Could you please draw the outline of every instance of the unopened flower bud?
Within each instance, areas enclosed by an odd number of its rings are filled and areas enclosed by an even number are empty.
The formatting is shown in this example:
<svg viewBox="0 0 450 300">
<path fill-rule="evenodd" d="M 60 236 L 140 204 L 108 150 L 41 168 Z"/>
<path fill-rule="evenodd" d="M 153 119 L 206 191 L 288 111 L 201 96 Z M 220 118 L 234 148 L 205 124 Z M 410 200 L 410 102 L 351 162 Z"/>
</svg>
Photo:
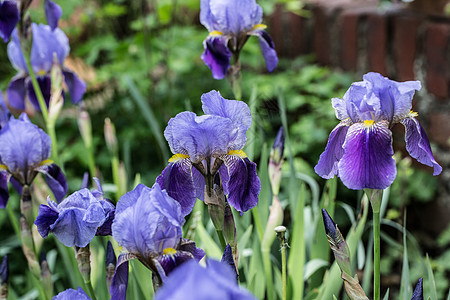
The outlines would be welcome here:
<svg viewBox="0 0 450 300">
<path fill-rule="evenodd" d="M 224 218 L 225 210 L 224 212 L 225 207 L 223 199 L 218 195 L 223 196 L 223 190 L 220 188 L 214 188 L 210 196 L 205 190 L 204 198 L 204 202 L 208 205 L 208 212 L 216 230 L 222 230 L 224 226 Z M 204 188 L 207 189 L 207 187 Z"/>
<path fill-rule="evenodd" d="M 89 114 L 84 106 L 80 106 L 78 118 L 78 122 L 79 130 L 86 148 L 91 148 L 92 144 L 92 127 L 90 118 Z"/>
<path fill-rule="evenodd" d="M 7 256 L 6 254 L 3 258 L 2 262 L 0 265 L 0 299 L 7 299 L 8 293 L 8 285 L 9 273 L 9 269 Z"/>
<path fill-rule="evenodd" d="M 74 247 L 75 251 L 76 258 L 78 265 L 79 270 L 85 282 L 91 281 L 90 280 L 91 267 L 90 264 L 90 249 L 89 244 L 85 247 L 78 247 L 76 246 Z"/>
<path fill-rule="evenodd" d="M 116 266 L 117 262 L 117 259 L 111 242 L 109 241 L 108 240 L 107 245 L 105 259 L 106 275 L 106 279 L 108 287 L 108 289 L 111 285 L 112 280 Z"/>
<path fill-rule="evenodd" d="M 33 215 L 33 211 L 31 195 L 29 186 L 28 185 L 24 185 L 22 189 L 21 199 L 20 203 L 21 213 L 24 217 L 27 222 L 28 222 L 30 228 L 34 218 Z"/>
<path fill-rule="evenodd" d="M 115 126 L 114 125 L 109 118 L 106 118 L 105 121 L 104 128 L 104 132 L 106 144 L 108 149 L 110 153 L 114 155 L 118 153 L 118 150 Z"/>
<path fill-rule="evenodd" d="M 324 224 L 325 229 L 330 246 L 331 249 L 340 268 L 343 273 L 346 273 L 351 276 L 352 275 L 350 259 L 350 251 L 346 242 L 343 236 L 337 226 L 329 215 L 326 209 L 322 209 L 322 213 Z"/>
<path fill-rule="evenodd" d="M 274 195 L 278 195 L 279 193 L 281 178 L 282 174 L 281 169 L 283 163 L 284 141 L 284 134 L 283 127 L 280 127 L 278 133 L 271 150 L 268 169 L 269 177 L 271 183 L 272 191 Z"/>
<path fill-rule="evenodd" d="M 232 212 L 230 205 L 226 201 L 224 209 L 224 215 L 223 232 L 227 243 L 231 246 L 233 247 L 236 243 L 236 230 L 234 218 Z"/>
<path fill-rule="evenodd" d="M 416 286 L 412 296 L 411 300 L 423 300 L 423 278 L 420 278 Z"/>
</svg>

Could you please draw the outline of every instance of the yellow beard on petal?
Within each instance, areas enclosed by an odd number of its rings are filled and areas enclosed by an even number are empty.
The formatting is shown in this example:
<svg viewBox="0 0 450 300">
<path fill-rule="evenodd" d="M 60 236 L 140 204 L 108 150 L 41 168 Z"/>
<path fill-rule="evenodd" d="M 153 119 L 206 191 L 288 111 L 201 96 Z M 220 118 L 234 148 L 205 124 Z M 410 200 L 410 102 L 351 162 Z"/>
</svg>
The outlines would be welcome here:
<svg viewBox="0 0 450 300">
<path fill-rule="evenodd" d="M 173 248 L 172 248 L 168 247 L 170 248 L 166 248 L 163 250 L 163 254 L 166 255 L 173 255 L 177 253 L 177 251 Z"/>
<path fill-rule="evenodd" d="M 267 26 L 263 24 L 257 24 L 253 26 L 252 31 L 255 30 L 263 30 L 267 28 Z"/>
<path fill-rule="evenodd" d="M 366 120 L 363 122 L 364 126 L 368 129 L 371 128 L 374 124 L 374 120 Z"/>
<path fill-rule="evenodd" d="M 246 158 L 247 156 L 244 151 L 240 150 L 231 150 L 226 154 L 229 155 L 237 156 L 241 158 Z"/>
<path fill-rule="evenodd" d="M 170 162 L 177 162 L 184 159 L 189 158 L 189 155 L 179 153 L 174 155 L 167 161 Z"/>
</svg>

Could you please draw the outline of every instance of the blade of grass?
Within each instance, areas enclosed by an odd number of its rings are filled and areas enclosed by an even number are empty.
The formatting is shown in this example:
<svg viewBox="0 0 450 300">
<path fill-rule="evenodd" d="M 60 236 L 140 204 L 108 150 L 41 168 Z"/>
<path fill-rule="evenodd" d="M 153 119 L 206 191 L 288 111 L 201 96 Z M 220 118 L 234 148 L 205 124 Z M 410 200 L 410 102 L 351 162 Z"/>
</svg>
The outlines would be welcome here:
<svg viewBox="0 0 450 300">
<path fill-rule="evenodd" d="M 138 106 L 149 126 L 149 127 L 153 134 L 159 146 L 164 163 L 165 163 L 169 160 L 167 146 L 160 127 L 158 120 L 157 120 L 153 111 L 151 107 L 144 98 L 136 86 L 131 78 L 127 76 L 125 80 L 131 94 L 132 98 Z"/>
<path fill-rule="evenodd" d="M 426 258 L 427 276 L 427 282 L 431 300 L 436 300 L 438 299 L 437 294 L 435 281 L 434 276 L 432 269 L 430 260 L 428 254 L 426 254 Z"/>
<path fill-rule="evenodd" d="M 407 244 L 406 233 L 406 229 L 404 226 L 403 231 L 403 264 L 402 269 L 401 284 L 400 295 L 399 299 L 409 300 L 412 293 L 409 275 L 409 266 L 408 259 Z M 406 213 L 405 211 L 404 220 L 404 224 L 406 224 Z"/>
</svg>

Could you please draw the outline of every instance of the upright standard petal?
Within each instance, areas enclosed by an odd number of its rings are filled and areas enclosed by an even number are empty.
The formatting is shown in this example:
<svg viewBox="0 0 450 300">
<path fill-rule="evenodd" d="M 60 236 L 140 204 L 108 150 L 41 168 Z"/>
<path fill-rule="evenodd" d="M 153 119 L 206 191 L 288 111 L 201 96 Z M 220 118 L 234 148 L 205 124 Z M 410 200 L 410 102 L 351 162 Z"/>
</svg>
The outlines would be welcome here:
<svg viewBox="0 0 450 300">
<path fill-rule="evenodd" d="M 6 166 L 11 174 L 17 178 L 20 178 L 26 181 L 29 181 L 33 178 L 27 178 L 28 169 L 33 169 L 37 167 L 44 161 L 50 157 L 51 149 L 51 139 L 44 131 L 29 121 L 24 112 L 19 119 L 12 119 L 0 130 L 0 144 L 5 146 L 0 147 L 0 163 Z M 23 184 L 31 182 L 20 182 Z"/>
<path fill-rule="evenodd" d="M 195 188 L 191 172 L 192 165 L 189 159 L 186 158 L 171 162 L 168 165 L 157 178 L 156 182 L 161 188 L 167 191 L 168 195 L 180 203 L 183 216 L 188 215 L 192 210 L 195 204 L 196 200 Z"/>
<path fill-rule="evenodd" d="M 76 73 L 67 69 L 65 69 L 63 73 L 64 75 L 64 80 L 67 86 L 72 103 L 77 104 L 81 101 L 86 90 L 86 83 L 78 77 Z"/>
<path fill-rule="evenodd" d="M 414 158 L 419 162 L 428 166 L 432 167 L 434 170 L 433 174 L 434 176 L 438 175 L 442 172 L 442 168 L 436 161 L 433 156 L 429 142 L 426 134 L 424 130 L 417 120 L 412 116 L 404 119 L 400 122 L 405 126 L 405 134 L 406 148 L 410 155 Z"/>
<path fill-rule="evenodd" d="M 118 202 L 112 227 L 113 237 L 119 244 L 129 252 L 136 254 L 144 259 L 148 259 L 153 255 L 161 251 L 166 248 L 176 248 L 181 239 L 181 227 L 184 222 L 180 204 L 169 196 L 164 190 L 163 192 L 158 184 L 154 185 L 152 189 L 140 184 L 134 190 L 123 195 Z"/>
<path fill-rule="evenodd" d="M 6 0 L 0 2 L 0 36 L 4 41 L 5 43 L 9 41 L 11 34 L 13 31 L 20 18 L 20 15 L 18 6 L 18 2 L 15 0 Z"/>
<path fill-rule="evenodd" d="M 317 174 L 323 178 L 328 179 L 332 178 L 336 175 L 338 175 L 338 163 L 344 154 L 343 146 L 348 130 L 349 126 L 349 122 L 341 122 L 336 126 L 330 134 L 326 148 L 324 152 L 320 156 L 318 163 L 314 169 Z"/>
<path fill-rule="evenodd" d="M 229 180 L 222 183 L 226 185 L 229 192 L 228 199 L 229 203 L 239 212 L 243 213 L 256 206 L 258 202 L 258 196 L 261 189 L 261 184 L 256 172 L 256 164 L 250 161 L 242 151 L 233 155 L 226 155 L 223 159 L 228 170 Z"/>
<path fill-rule="evenodd" d="M 208 157 L 217 157 L 227 153 L 229 144 L 236 139 L 238 132 L 237 128 L 234 128 L 231 120 L 223 117 L 210 115 L 197 116 L 191 112 L 182 112 L 170 120 L 164 132 L 164 136 L 168 142 L 172 152 L 175 154 L 183 154 L 188 155 L 192 163 L 197 163 Z"/>
<path fill-rule="evenodd" d="M 23 74 L 19 74 L 12 78 L 11 82 L 9 84 L 7 91 L 7 93 L 9 104 L 12 107 L 19 110 L 25 110 L 25 96 L 27 91 L 26 86 L 26 78 Z"/>
<path fill-rule="evenodd" d="M 344 154 L 338 164 L 339 176 L 344 184 L 349 188 L 358 190 L 366 188 L 373 189 L 384 189 L 391 185 L 396 176 L 396 168 L 395 161 L 392 157 L 394 153 L 392 146 L 392 135 L 388 128 L 387 120 L 373 124 L 369 127 L 361 123 L 354 124 L 349 128 L 343 148 Z"/>
<path fill-rule="evenodd" d="M 62 10 L 60 6 L 54 2 L 49 0 L 45 0 L 44 8 L 47 21 L 52 30 L 56 29 L 58 26 L 58 22 L 60 18 L 62 15 Z"/>
<path fill-rule="evenodd" d="M 0 208 L 6 208 L 7 203 L 9 198 L 8 185 L 7 187 L 9 176 L 6 171 L 0 171 Z"/>
<path fill-rule="evenodd" d="M 228 69 L 230 65 L 232 54 L 228 47 L 228 38 L 224 36 L 210 36 L 203 42 L 205 51 L 201 54 L 201 58 L 210 69 L 213 75 L 213 79 L 221 79 L 225 78 Z"/>
<path fill-rule="evenodd" d="M 229 100 L 222 97 L 220 92 L 214 90 L 201 95 L 202 107 L 205 114 L 224 117 L 232 120 L 234 127 L 238 129 L 238 134 L 235 140 L 231 142 L 230 149 L 235 150 L 239 150 L 244 147 L 246 140 L 246 131 L 250 128 L 252 120 L 250 109 L 246 103 L 238 100 Z"/>
<path fill-rule="evenodd" d="M 238 36 L 240 33 L 250 31 L 254 25 L 261 23 L 262 17 L 262 8 L 253 0 L 209 0 L 209 15 L 209 19 L 202 19 L 207 23 L 214 25 L 213 30 L 221 31 L 225 34 L 231 34 Z M 202 9 L 206 6 L 205 5 L 201 5 Z M 213 22 L 209 22 L 212 18 Z"/>
<path fill-rule="evenodd" d="M 20 45 L 20 41 L 18 36 L 17 29 L 15 29 L 12 34 L 12 38 L 10 42 L 8 43 L 7 50 L 8 57 L 11 63 L 15 69 L 21 72 L 28 72 L 28 70 L 24 56 Z"/>
<path fill-rule="evenodd" d="M 256 30 L 253 34 L 258 36 L 261 49 L 265 62 L 268 71 L 271 72 L 274 70 L 278 63 L 278 59 L 274 44 L 272 39 L 268 33 L 266 31 L 262 30 Z"/>
</svg>

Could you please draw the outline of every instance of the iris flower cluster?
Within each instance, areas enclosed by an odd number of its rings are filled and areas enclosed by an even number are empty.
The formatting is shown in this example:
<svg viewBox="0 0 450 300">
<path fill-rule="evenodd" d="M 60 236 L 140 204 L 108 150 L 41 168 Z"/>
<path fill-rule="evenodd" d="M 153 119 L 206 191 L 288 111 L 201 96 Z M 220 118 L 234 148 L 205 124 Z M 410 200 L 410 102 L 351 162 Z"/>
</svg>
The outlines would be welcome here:
<svg viewBox="0 0 450 300">
<path fill-rule="evenodd" d="M 420 90 L 421 86 L 419 81 L 396 82 L 376 73 L 369 73 L 363 76 L 363 81 L 353 83 L 342 99 L 338 98 L 332 98 L 332 104 L 336 112 L 336 116 L 341 122 L 335 127 L 331 133 L 325 150 L 320 157 L 319 161 L 315 168 L 316 173 L 322 177 L 328 179 L 337 175 L 348 188 L 357 190 L 364 189 L 384 189 L 392 184 L 396 176 L 396 166 L 393 158 L 392 137 L 391 128 L 397 123 L 403 124 L 405 128 L 405 134 L 406 148 L 410 155 L 419 162 L 433 168 L 433 175 L 439 175 L 442 169 L 433 156 L 426 133 L 416 118 L 418 114 L 412 110 L 412 99 L 416 90 Z"/>
<path fill-rule="evenodd" d="M 225 194 L 228 194 L 228 202 L 238 211 L 242 213 L 257 205 L 261 184 L 256 172 L 256 164 L 250 161 L 242 150 L 246 142 L 246 132 L 250 127 L 252 118 L 249 107 L 244 102 L 224 99 L 218 91 L 212 91 L 202 95 L 201 99 L 204 115 L 200 116 L 188 111 L 180 113 L 169 121 L 164 133 L 173 155 L 168 164 L 156 181 L 172 197 L 181 204 L 181 211 L 184 216 L 192 211 L 197 198 L 204 200 L 205 191 L 210 193 L 216 176 L 220 178 Z"/>
<path fill-rule="evenodd" d="M 253 0 L 201 0 L 200 22 L 207 28 L 210 33 L 203 43 L 205 50 L 201 57 L 205 64 L 210 68 L 215 79 L 223 79 L 227 73 L 230 66 L 230 62 L 233 55 L 238 56 L 249 36 L 258 36 L 261 49 L 269 72 L 273 71 L 278 63 L 278 59 L 272 39 L 265 30 L 266 26 L 262 24 L 262 8 Z"/>
</svg>

